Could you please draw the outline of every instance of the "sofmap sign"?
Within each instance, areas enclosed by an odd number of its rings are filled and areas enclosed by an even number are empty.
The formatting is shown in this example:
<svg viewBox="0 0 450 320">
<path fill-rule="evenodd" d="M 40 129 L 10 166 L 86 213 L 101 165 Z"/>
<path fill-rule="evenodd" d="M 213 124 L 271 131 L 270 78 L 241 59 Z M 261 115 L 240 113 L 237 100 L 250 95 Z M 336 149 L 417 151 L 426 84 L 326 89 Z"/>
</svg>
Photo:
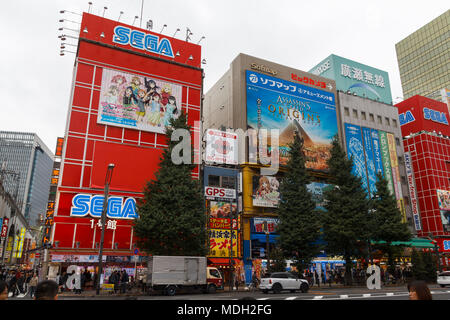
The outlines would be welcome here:
<svg viewBox="0 0 450 320">
<path fill-rule="evenodd" d="M 161 39 L 157 36 L 153 34 L 148 34 L 138 30 L 134 30 L 124 26 L 115 26 L 114 31 L 113 42 L 118 44 L 125 45 L 129 45 L 137 49 L 145 50 L 154 53 L 164 55 L 168 57 L 174 58 L 173 50 L 171 43 L 168 39 L 164 38 Z"/>
<path fill-rule="evenodd" d="M 70 215 L 74 217 L 84 217 L 88 215 L 97 218 L 101 218 L 104 202 L 104 196 L 102 195 L 77 194 L 73 197 Z M 125 198 L 116 196 L 108 197 L 107 218 L 122 219 L 132 219 L 139 218 L 136 209 L 136 200 L 133 198 Z"/>
</svg>

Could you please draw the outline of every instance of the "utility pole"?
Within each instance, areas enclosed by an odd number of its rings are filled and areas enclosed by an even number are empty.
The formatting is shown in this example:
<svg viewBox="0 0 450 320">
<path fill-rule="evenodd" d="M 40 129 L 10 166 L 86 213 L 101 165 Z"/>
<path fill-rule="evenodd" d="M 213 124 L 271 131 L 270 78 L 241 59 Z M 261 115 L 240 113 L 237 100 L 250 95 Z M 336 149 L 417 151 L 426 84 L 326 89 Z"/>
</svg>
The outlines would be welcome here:
<svg viewBox="0 0 450 320">
<path fill-rule="evenodd" d="M 101 218 L 101 237 L 99 253 L 99 258 L 98 256 L 99 262 L 98 273 L 96 287 L 96 295 L 99 295 L 101 278 L 103 271 L 103 262 L 102 264 L 104 237 L 105 227 L 106 221 L 106 217 L 108 205 L 108 201 L 109 187 L 112 177 L 112 173 L 115 166 L 114 164 L 109 164 L 107 168 L 104 190 L 104 200 L 102 213 Z"/>
</svg>

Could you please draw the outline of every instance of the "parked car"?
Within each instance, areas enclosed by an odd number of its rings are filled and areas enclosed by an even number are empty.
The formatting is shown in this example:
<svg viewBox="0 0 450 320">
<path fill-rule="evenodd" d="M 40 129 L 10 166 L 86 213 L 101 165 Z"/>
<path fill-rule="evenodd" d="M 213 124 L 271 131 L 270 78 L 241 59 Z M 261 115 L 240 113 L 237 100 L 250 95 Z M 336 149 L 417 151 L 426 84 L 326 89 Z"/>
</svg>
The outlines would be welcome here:
<svg viewBox="0 0 450 320">
<path fill-rule="evenodd" d="M 450 285 L 450 271 L 444 271 L 446 272 L 439 273 L 437 278 L 437 282 L 441 287 L 445 287 L 446 285 Z"/>
<path fill-rule="evenodd" d="M 300 279 L 292 273 L 288 272 L 273 272 L 275 273 L 268 274 L 262 277 L 259 288 L 263 293 L 267 293 L 271 290 L 277 294 L 284 290 L 289 290 L 294 293 L 297 289 L 303 293 L 306 293 L 309 289 L 308 281 L 304 279 Z"/>
</svg>

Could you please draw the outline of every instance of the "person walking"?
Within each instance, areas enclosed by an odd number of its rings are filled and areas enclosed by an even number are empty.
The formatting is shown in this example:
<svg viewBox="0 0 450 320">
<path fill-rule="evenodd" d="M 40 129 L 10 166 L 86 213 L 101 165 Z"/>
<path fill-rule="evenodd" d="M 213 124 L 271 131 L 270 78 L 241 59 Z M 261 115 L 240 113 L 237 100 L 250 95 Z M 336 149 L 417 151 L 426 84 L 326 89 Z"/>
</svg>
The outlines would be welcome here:
<svg viewBox="0 0 450 320">
<path fill-rule="evenodd" d="M 315 269 L 314 274 L 315 281 L 318 287 L 320 287 L 320 281 L 319 276 L 317 270 L 316 271 Z"/>
<path fill-rule="evenodd" d="M 8 291 L 9 291 L 7 282 L 3 280 L 0 280 L 0 300 L 7 300 L 8 298 Z"/>
<path fill-rule="evenodd" d="M 432 300 L 432 295 L 425 281 L 420 280 L 416 280 L 409 283 L 407 287 L 408 288 L 409 296 L 410 300 Z"/>
<path fill-rule="evenodd" d="M 122 270 L 120 278 L 120 288 L 121 288 L 120 292 L 124 294 L 126 293 L 128 282 L 129 281 L 129 277 L 126 271 L 127 270 Z"/>
<path fill-rule="evenodd" d="M 36 273 L 34 273 L 31 278 L 29 282 L 29 289 L 30 297 L 33 298 L 34 298 L 35 293 L 38 282 L 39 282 L 38 277 Z"/>
</svg>

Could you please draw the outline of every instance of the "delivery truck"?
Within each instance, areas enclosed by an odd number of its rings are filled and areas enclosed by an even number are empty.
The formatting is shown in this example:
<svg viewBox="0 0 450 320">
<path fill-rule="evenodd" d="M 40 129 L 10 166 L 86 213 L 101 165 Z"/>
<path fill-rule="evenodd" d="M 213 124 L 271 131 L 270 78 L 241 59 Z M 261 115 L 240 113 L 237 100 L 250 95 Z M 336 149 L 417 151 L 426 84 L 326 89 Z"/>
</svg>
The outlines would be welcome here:
<svg viewBox="0 0 450 320">
<path fill-rule="evenodd" d="M 149 256 L 148 261 L 147 286 L 153 291 L 160 291 L 167 295 L 171 296 L 175 295 L 177 291 L 185 289 L 195 289 L 200 292 L 209 293 L 215 293 L 217 289 L 223 289 L 223 278 L 219 270 L 214 267 L 207 267 L 207 257 L 185 256 Z"/>
</svg>

